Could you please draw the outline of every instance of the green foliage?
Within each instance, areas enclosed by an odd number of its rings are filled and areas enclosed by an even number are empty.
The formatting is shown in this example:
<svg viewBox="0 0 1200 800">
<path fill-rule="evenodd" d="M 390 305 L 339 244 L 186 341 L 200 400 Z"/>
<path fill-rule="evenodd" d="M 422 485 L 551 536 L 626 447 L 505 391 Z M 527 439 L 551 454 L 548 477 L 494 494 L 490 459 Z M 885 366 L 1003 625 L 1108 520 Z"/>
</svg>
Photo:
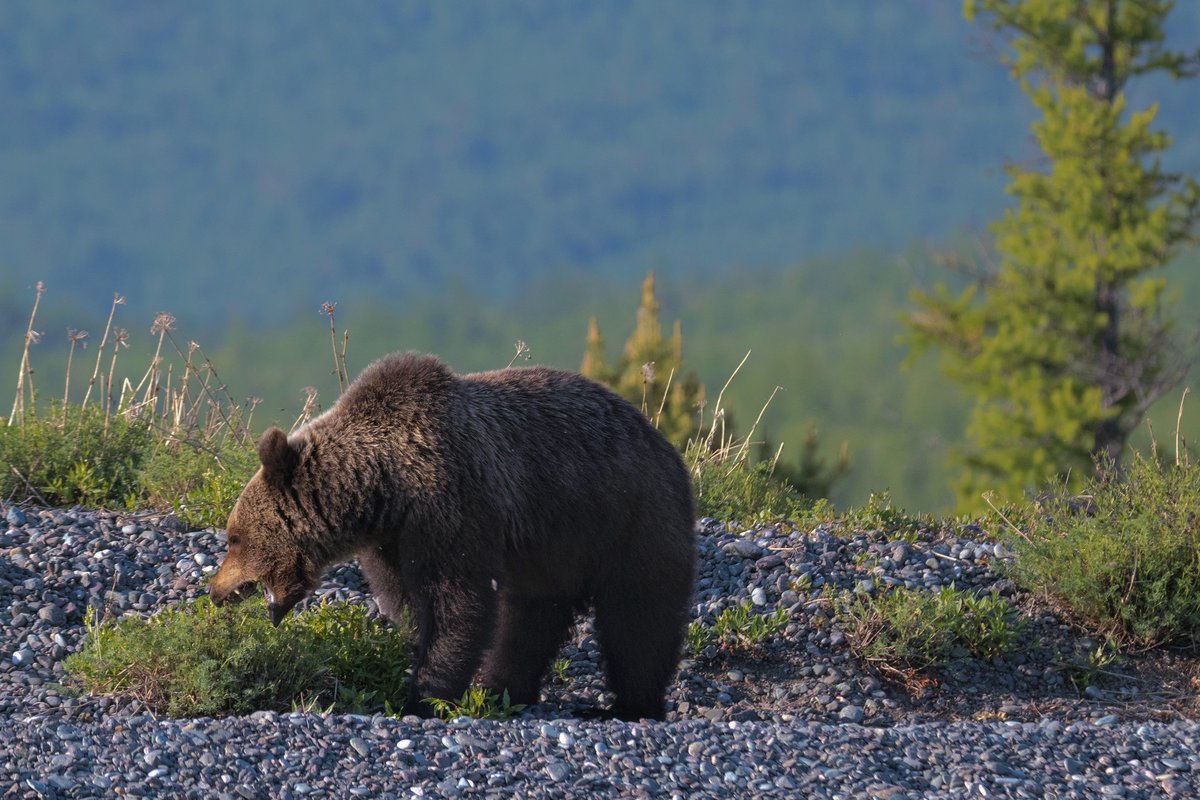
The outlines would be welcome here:
<svg viewBox="0 0 1200 800">
<path fill-rule="evenodd" d="M 278 629 L 271 625 L 261 596 L 241 604 L 217 608 L 205 597 L 167 610 L 149 619 L 127 618 L 114 623 L 89 618 L 84 649 L 68 657 L 65 666 L 71 683 L 89 694 L 133 697 L 155 712 L 177 717 L 222 716 L 266 709 L 284 711 L 296 706 L 358 713 L 402 708 L 406 697 L 405 671 L 409 661 L 408 634 L 369 618 L 363 605 L 325 602 L 287 619 Z"/>
<path fill-rule="evenodd" d="M 976 396 L 965 446 L 957 456 L 963 469 L 957 488 L 961 506 L 979 509 L 981 491 L 992 488 L 1008 501 L 1057 479 L 1077 488 L 1090 472 L 1094 459 L 1120 460 L 1126 442 L 1153 402 L 1182 378 L 1185 361 L 1178 356 L 1171 338 L 1172 316 L 1164 280 L 1151 274 L 1167 264 L 1191 238 L 1200 205 L 1200 184 L 1164 170 L 1159 159 L 1172 143 L 1168 135 L 1152 129 L 1158 107 L 1129 111 L 1123 89 L 1130 78 L 1162 70 L 1180 76 L 1188 59 L 1162 48 L 1164 20 L 1172 3 L 1095 0 L 1071 4 L 1052 0 L 968 0 L 967 16 L 983 16 L 995 29 L 1010 35 L 1015 55 L 1009 63 L 1042 117 L 1032 128 L 1049 166 L 1044 170 L 1011 166 L 1009 190 L 1017 202 L 993 228 L 1000 263 L 957 296 L 944 286 L 913 296 L 918 307 L 907 319 L 915 352 L 934 346 L 943 352 L 945 372 Z"/>
<path fill-rule="evenodd" d="M 977 658 L 988 659 L 1010 652 L 1017 646 L 1025 626 L 1007 602 L 995 595 L 976 596 L 947 586 L 935 593 L 921 590 L 896 589 L 876 595 L 861 593 L 840 600 L 837 614 L 855 655 L 890 671 L 901 672 L 926 670 L 944 666 L 952 657 L 957 647 Z"/>
<path fill-rule="evenodd" d="M 812 498 L 827 498 L 831 495 L 834 485 L 850 471 L 849 441 L 843 441 L 835 461 L 831 464 L 821 452 L 817 425 L 810 423 L 806 430 L 799 461 L 795 464 L 775 457 L 783 451 L 775 448 L 769 438 L 765 438 L 758 446 L 758 463 L 769 461 L 774 464 L 774 476 L 786 484 L 797 488 L 805 495 Z"/>
<path fill-rule="evenodd" d="M 439 718 L 449 720 L 459 717 L 468 717 L 491 720 L 505 720 L 514 717 L 525 708 L 525 704 L 511 704 L 507 690 L 499 696 L 481 686 L 471 686 L 458 701 L 453 701 L 436 698 L 427 698 L 426 702 L 431 706 Z"/>
<path fill-rule="evenodd" d="M 832 517 L 832 507 L 824 500 L 810 500 L 785 481 L 776 478 L 769 462 L 752 463 L 733 446 L 712 451 L 703 441 L 694 440 L 684 453 L 684 459 L 692 474 L 698 514 L 725 521 L 736 521 L 747 524 L 783 521 L 821 521 Z"/>
<path fill-rule="evenodd" d="M 715 643 L 715 636 L 712 627 L 698 620 L 690 623 L 686 631 L 684 647 L 685 651 L 694 657 L 701 655 L 705 649 Z"/>
<path fill-rule="evenodd" d="M 1062 494 L 1028 506 L 1013 545 L 1017 557 L 1013 566 L 1014 578 L 1026 587 L 1060 603 L 1099 634 L 1142 646 L 1171 641 L 1194 641 L 1200 631 L 1200 468 L 1183 460 L 1172 466 L 1138 455 L 1123 474 L 1109 468 L 1087 483 L 1081 495 Z"/>
<path fill-rule="evenodd" d="M 871 492 L 866 505 L 852 508 L 839 515 L 838 520 L 843 526 L 852 530 L 873 531 L 882 531 L 893 535 L 914 536 L 919 529 L 931 527 L 934 523 L 931 518 L 910 515 L 905 510 L 894 505 L 890 494 L 887 490 L 880 492 Z"/>
<path fill-rule="evenodd" d="M 729 652 L 741 652 L 753 650 L 779 634 L 789 624 L 786 609 L 778 608 L 768 614 L 759 613 L 748 600 L 738 605 L 725 608 L 710 627 L 697 620 L 690 624 L 686 632 L 685 649 L 693 655 L 699 655 L 711 644 Z"/>
<path fill-rule="evenodd" d="M 171 507 L 179 518 L 194 528 L 223 528 L 241 491 L 258 467 L 257 455 L 252 441 L 247 437 L 239 440 L 228 440 L 221 443 L 217 452 L 177 443 L 161 443 L 148 459 L 140 477 L 146 503 L 155 508 Z"/>
<path fill-rule="evenodd" d="M 35 404 L 26 411 L 23 421 L 10 424 L 0 419 L 0 495 L 9 498 L 34 496 L 51 505 L 102 505 L 119 507 L 130 495 L 140 495 L 139 472 L 152 438 L 148 426 L 119 414 L 107 414 L 96 406 L 87 408 L 51 406 L 39 415 Z"/>
<path fill-rule="evenodd" d="M 1056 666 L 1064 672 L 1075 687 L 1081 691 L 1090 686 L 1096 685 L 1109 667 L 1124 660 L 1119 646 L 1111 640 L 1106 640 L 1083 653 L 1070 658 L 1056 657 Z"/>
<path fill-rule="evenodd" d="M 618 362 L 610 367 L 606 362 L 602 335 L 596 318 L 592 317 L 589 323 L 586 352 L 580 370 L 581 374 L 607 385 L 631 402 L 639 406 L 669 441 L 681 449 L 696 432 L 698 416 L 705 393 L 694 373 L 683 371 L 682 336 L 680 324 L 677 320 L 670 340 L 664 340 L 659 319 L 659 305 L 654 293 L 654 274 L 652 270 L 643 281 L 641 304 L 637 312 L 635 327 Z"/>
<path fill-rule="evenodd" d="M 610 368 L 605 359 L 603 339 L 595 318 L 591 318 L 581 374 L 604 383 L 641 408 L 667 438 L 683 451 L 698 478 L 703 476 L 714 490 L 702 503 L 721 507 L 716 515 L 721 517 L 748 502 L 766 502 L 770 505 L 749 509 L 768 520 L 788 503 L 771 503 L 791 494 L 803 494 L 813 498 L 825 498 L 835 481 L 849 470 L 848 445 L 844 442 L 837 463 L 828 467 L 818 451 L 818 438 L 815 426 L 809 426 L 799 466 L 793 467 L 779 461 L 779 453 L 765 439 L 752 449 L 747 441 L 736 442 L 732 417 L 722 405 L 723 391 L 711 413 L 711 429 L 706 433 L 700 430 L 706 391 L 693 373 L 683 374 L 681 329 L 677 320 L 671 341 L 664 342 L 658 318 L 659 306 L 654 294 L 654 272 L 645 277 L 635 330 L 626 344 L 621 360 Z M 702 471 L 712 462 L 722 462 L 727 468 L 728 475 L 702 475 Z M 777 479 L 779 488 L 762 485 Z M 757 452 L 757 463 L 750 457 Z"/>
<path fill-rule="evenodd" d="M 111 324 L 125 299 L 115 294 L 88 386 L 79 404 L 70 401 L 72 360 L 68 359 L 61 402 L 39 403 L 33 384 L 31 346 L 39 340 L 33 329 L 44 288 L 39 282 L 26 334 L 17 393 L 9 419 L 0 422 L 0 496 L 29 498 L 52 505 L 173 508 L 189 524 L 211 526 L 224 523 L 245 481 L 254 473 L 257 461 L 248 428 L 256 399 L 239 406 L 225 390 L 211 362 L 193 341 L 183 353 L 173 340 L 174 318 L 163 311 L 155 316 L 151 331 L 158 339 L 150 365 L 136 386 L 116 372 L 119 352 L 128 346 L 128 332 Z M 172 385 L 174 364 L 168 365 L 161 354 L 167 342 L 182 361 L 176 383 Z M 68 329 L 72 355 L 88 334 Z M 88 404 L 97 385 L 101 387 L 94 404 Z M 111 337 L 111 357 L 104 351 Z"/>
</svg>

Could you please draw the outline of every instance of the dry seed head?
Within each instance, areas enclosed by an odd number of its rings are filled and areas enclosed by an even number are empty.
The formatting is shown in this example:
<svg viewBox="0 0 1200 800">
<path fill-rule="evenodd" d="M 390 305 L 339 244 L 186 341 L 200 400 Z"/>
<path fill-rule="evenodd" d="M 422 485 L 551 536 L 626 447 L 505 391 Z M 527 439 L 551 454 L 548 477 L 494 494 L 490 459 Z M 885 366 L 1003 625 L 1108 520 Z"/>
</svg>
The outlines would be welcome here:
<svg viewBox="0 0 1200 800">
<path fill-rule="evenodd" d="M 68 327 L 67 331 L 68 339 L 73 343 L 77 344 L 82 343 L 82 346 L 85 350 L 87 345 L 86 339 L 89 333 L 85 330 L 78 331 L 72 328 Z"/>
<path fill-rule="evenodd" d="M 128 348 L 128 341 L 129 335 L 127 330 L 123 328 L 118 328 L 113 332 L 116 347 L 124 347 Z"/>
<path fill-rule="evenodd" d="M 645 384 L 650 384 L 654 383 L 655 377 L 655 363 L 654 361 L 643 363 L 642 368 L 643 380 Z"/>
<path fill-rule="evenodd" d="M 27 331 L 26 339 L 27 343 L 31 345 L 39 343 L 43 332 L 36 331 L 31 329 Z"/>
<path fill-rule="evenodd" d="M 321 304 L 320 308 L 321 312 L 332 317 L 334 313 L 336 307 L 336 303 L 327 301 Z"/>
<path fill-rule="evenodd" d="M 153 323 L 151 327 L 151 334 L 157 334 L 168 333 L 174 330 L 175 317 L 167 312 L 160 312 L 155 315 Z"/>
</svg>

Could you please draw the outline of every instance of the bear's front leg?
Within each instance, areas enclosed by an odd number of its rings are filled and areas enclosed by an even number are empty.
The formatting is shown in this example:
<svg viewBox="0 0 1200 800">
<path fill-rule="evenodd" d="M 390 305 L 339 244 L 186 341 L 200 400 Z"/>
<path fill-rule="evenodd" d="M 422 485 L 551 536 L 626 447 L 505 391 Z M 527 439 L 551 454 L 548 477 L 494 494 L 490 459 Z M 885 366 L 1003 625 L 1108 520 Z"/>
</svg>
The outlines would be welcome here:
<svg viewBox="0 0 1200 800">
<path fill-rule="evenodd" d="M 434 716 L 433 708 L 425 701 L 430 698 L 459 701 L 467 690 L 492 636 L 495 617 L 495 592 L 467 583 L 444 581 L 430 587 L 428 596 L 417 611 L 418 642 L 414 660 L 406 713 L 427 717 Z"/>
</svg>

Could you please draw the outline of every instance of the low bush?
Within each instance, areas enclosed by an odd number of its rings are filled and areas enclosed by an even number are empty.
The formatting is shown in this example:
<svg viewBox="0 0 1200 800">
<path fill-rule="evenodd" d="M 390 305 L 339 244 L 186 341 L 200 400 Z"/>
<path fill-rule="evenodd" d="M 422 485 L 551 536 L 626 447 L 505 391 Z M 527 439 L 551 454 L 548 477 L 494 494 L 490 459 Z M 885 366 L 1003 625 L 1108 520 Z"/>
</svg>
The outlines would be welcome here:
<svg viewBox="0 0 1200 800">
<path fill-rule="evenodd" d="M 888 671 L 903 673 L 937 668 L 949 663 L 958 647 L 975 658 L 988 659 L 1010 652 L 1017 646 L 1025 626 L 1009 603 L 994 595 L 977 596 L 951 587 L 944 587 L 936 593 L 920 590 L 895 589 L 876 595 L 861 593 L 843 596 L 837 603 L 837 616 L 855 655 Z"/>
<path fill-rule="evenodd" d="M 149 618 L 126 618 L 114 623 L 89 619 L 85 646 L 65 661 L 69 684 L 89 694 L 134 698 L 155 712 L 175 717 L 222 716 L 261 710 L 287 711 L 297 708 L 347 712 L 400 711 L 408 692 L 405 672 L 409 664 L 409 634 L 368 617 L 365 606 L 345 603 L 322 603 L 290 617 L 276 629 L 270 622 L 261 596 L 236 605 L 215 607 L 207 597 L 171 608 Z"/>
<path fill-rule="evenodd" d="M 1018 530 L 1012 545 L 1017 557 L 1011 571 L 1015 581 L 1066 609 L 1099 636 L 1143 647 L 1166 642 L 1195 642 L 1200 629 L 1200 468 L 1184 460 L 1168 465 L 1138 455 L 1123 474 L 1110 468 L 1091 481 L 1081 495 L 1048 497 L 1028 506 L 1013 526 Z"/>
<path fill-rule="evenodd" d="M 121 415 L 107 415 L 98 407 L 83 408 L 76 406 L 48 405 L 39 413 L 34 405 L 29 408 L 20 424 L 0 421 L 0 497 L 32 497 L 48 505 L 119 505 L 140 495 L 139 475 L 152 441 L 151 433 L 146 426 Z"/>
<path fill-rule="evenodd" d="M 86 345 L 87 332 L 69 331 L 70 348 L 61 398 L 48 399 L 34 389 L 30 347 L 40 338 L 33 328 L 44 287 L 40 283 L 27 330 L 12 413 L 0 422 L 0 499 L 37 502 L 50 506 L 84 505 L 110 508 L 172 510 L 194 527 L 217 527 L 224 523 L 240 490 L 257 467 L 249 423 L 258 401 L 251 397 L 239 405 L 226 390 L 209 359 L 193 341 L 182 351 L 173 339 L 174 317 L 165 313 L 156 314 L 151 330 L 158 340 L 149 366 L 135 383 L 117 372 L 118 354 L 128 345 L 129 333 L 112 325 L 123 298 L 115 296 L 85 391 L 78 403 L 71 401 L 72 363 L 77 348 Z M 179 362 L 167 363 L 172 352 Z"/>
</svg>

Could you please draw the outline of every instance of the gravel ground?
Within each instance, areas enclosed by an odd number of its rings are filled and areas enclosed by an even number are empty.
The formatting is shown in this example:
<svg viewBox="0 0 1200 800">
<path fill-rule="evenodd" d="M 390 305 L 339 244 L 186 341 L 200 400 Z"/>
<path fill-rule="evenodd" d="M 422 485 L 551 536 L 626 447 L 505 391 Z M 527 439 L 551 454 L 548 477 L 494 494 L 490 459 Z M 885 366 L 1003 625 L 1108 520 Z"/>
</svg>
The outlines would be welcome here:
<svg viewBox="0 0 1200 800">
<path fill-rule="evenodd" d="M 1200 727 L 1194 717 L 1196 658 L 1180 654 L 1150 654 L 1104 668 L 1083 691 L 1073 684 L 1067 664 L 1097 645 L 994 571 L 1011 556 L 975 526 L 892 539 L 882 534 L 764 528 L 748 531 L 700 521 L 701 572 L 694 615 L 710 623 L 723 608 L 746 601 L 765 611 L 786 608 L 790 623 L 777 637 L 751 652 L 727 653 L 714 648 L 684 662 L 670 693 L 666 723 L 627 723 L 596 718 L 607 703 L 597 649 L 586 619 L 564 649 L 568 678 L 547 683 L 542 702 L 508 722 L 400 720 L 376 716 L 258 713 L 240 718 L 160 719 L 130 700 L 73 696 L 62 688 L 62 659 L 80 647 L 88 606 L 106 609 L 110 615 L 146 614 L 199 594 L 202 574 L 216 568 L 224 548 L 220 534 L 188 531 L 176 520 L 88 511 L 9 508 L 0 537 L 0 797 L 424 797 L 463 796 L 578 797 L 1187 797 L 1200 796 Z M 899 683 L 856 662 L 824 599 L 825 585 L 870 592 L 891 584 L 934 589 L 948 584 L 1006 595 L 1029 623 L 1020 653 L 985 663 L 964 659 L 937 673 Z M 357 567 L 346 565 L 329 572 L 321 593 L 372 605 Z"/>
</svg>

